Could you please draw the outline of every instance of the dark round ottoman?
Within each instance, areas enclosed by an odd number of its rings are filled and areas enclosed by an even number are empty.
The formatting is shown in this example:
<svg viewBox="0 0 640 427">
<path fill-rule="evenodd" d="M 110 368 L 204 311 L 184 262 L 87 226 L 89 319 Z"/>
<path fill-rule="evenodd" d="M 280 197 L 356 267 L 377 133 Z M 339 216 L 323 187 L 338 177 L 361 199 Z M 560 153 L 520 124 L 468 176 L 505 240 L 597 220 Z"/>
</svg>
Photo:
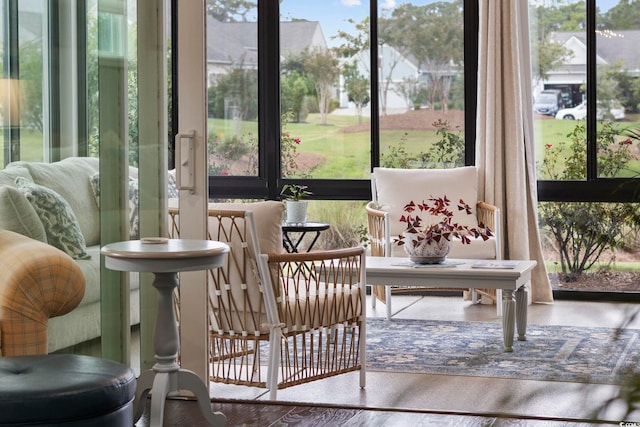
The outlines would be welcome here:
<svg viewBox="0 0 640 427">
<path fill-rule="evenodd" d="M 128 366 L 108 360 L 89 356 L 61 354 L 32 356 L 0 357 L 0 426 L 68 426 L 72 427 L 115 426 L 133 426 L 133 400 L 136 388 L 136 380 L 134 372 Z"/>
</svg>

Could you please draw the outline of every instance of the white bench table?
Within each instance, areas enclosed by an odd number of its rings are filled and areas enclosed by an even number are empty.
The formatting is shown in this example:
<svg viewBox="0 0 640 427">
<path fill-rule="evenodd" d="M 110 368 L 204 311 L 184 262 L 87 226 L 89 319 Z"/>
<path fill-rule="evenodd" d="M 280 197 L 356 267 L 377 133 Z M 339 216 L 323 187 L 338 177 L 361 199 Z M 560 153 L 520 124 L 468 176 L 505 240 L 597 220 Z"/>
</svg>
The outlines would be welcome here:
<svg viewBox="0 0 640 427">
<path fill-rule="evenodd" d="M 502 289 L 503 331 L 504 346 L 506 352 L 513 352 L 514 326 L 517 326 L 518 340 L 526 341 L 527 311 L 528 298 L 525 284 L 531 279 L 531 271 L 537 265 L 537 261 L 518 261 L 514 268 L 473 268 L 472 265 L 478 260 L 460 260 L 448 259 L 449 263 L 460 263 L 455 265 L 419 267 L 407 265 L 408 258 L 396 257 L 375 257 L 367 256 L 366 261 L 366 283 L 370 285 L 431 287 L 436 288 L 461 288 Z M 387 304 L 387 320 L 391 317 L 390 304 Z"/>
</svg>

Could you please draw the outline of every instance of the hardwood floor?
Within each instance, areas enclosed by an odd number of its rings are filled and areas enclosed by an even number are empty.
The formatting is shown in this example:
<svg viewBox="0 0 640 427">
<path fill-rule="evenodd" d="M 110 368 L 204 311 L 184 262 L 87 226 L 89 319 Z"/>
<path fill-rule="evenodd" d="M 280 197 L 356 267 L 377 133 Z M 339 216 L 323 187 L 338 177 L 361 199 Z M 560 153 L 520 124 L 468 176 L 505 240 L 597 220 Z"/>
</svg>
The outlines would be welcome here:
<svg viewBox="0 0 640 427">
<path fill-rule="evenodd" d="M 461 376 L 416 374 L 370 371 L 367 375 L 367 384 L 364 390 L 359 389 L 356 372 L 280 390 L 276 402 L 268 401 L 265 389 L 217 384 L 211 384 L 212 408 L 225 414 L 228 426 L 333 426 L 392 427 L 435 426 L 439 427 L 480 426 L 583 427 L 601 425 L 640 425 L 640 411 L 625 417 L 619 410 L 595 415 L 594 411 L 618 392 L 615 386 L 606 385 Z M 534 304 L 529 307 L 529 324 L 617 327 L 634 316 L 640 307 L 636 304 L 570 301 L 557 301 L 552 304 Z M 458 298 L 394 296 L 394 318 L 476 321 L 502 321 L 496 315 L 494 306 L 473 305 Z M 164 426 L 208 426 L 195 401 L 173 399 L 166 402 Z M 367 303 L 367 316 L 383 317 L 385 313 L 384 303 L 372 309 Z M 148 407 L 136 427 L 149 427 Z M 640 329 L 640 318 L 636 317 L 626 328 Z"/>
<path fill-rule="evenodd" d="M 555 420 L 538 418 L 506 418 L 495 416 L 485 416 L 413 411 L 397 411 L 353 408 L 323 407 L 297 404 L 293 405 L 258 402 L 221 402 L 215 401 L 211 404 L 215 411 L 221 411 L 227 418 L 227 426 L 255 426 L 266 427 L 277 426 L 360 427 L 400 427 L 429 426 L 448 427 L 483 426 L 488 427 L 497 426 L 566 427 L 584 427 L 595 426 L 590 423 L 573 422 L 569 420 Z M 191 400 L 171 399 L 166 401 L 164 427 L 203 427 L 209 425 L 200 413 L 197 402 Z M 149 404 L 147 408 L 135 427 L 149 427 Z M 618 423 L 597 425 L 619 425 Z"/>
</svg>

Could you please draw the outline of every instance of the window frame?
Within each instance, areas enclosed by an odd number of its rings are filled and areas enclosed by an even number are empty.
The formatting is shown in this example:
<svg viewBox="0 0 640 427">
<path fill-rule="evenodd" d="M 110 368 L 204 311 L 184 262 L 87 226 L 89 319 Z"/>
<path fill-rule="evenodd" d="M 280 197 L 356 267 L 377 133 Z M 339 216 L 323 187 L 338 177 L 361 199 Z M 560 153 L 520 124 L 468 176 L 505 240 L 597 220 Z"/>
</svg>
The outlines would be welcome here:
<svg viewBox="0 0 640 427">
<path fill-rule="evenodd" d="M 209 194 L 211 199 L 224 199 L 228 198 L 277 200 L 284 185 L 291 182 L 312 186 L 314 191 L 310 199 L 347 200 L 370 200 L 371 196 L 370 179 L 293 179 L 281 178 L 280 153 L 280 80 L 279 27 L 280 19 L 279 2 L 258 2 L 258 104 L 259 168 L 258 176 L 209 176 Z M 477 63 L 478 0 L 464 0 L 465 42 L 465 87 L 476 89 Z M 475 121 L 476 99 L 475 90 L 466 90 L 465 95 L 465 161 L 467 165 L 473 164 L 475 159 Z M 372 168 L 380 165 L 379 101 L 374 95 L 371 100 L 371 162 Z M 378 0 L 370 0 L 370 37 L 377 40 Z M 379 79 L 377 67 L 370 69 L 371 87 L 377 87 Z M 378 43 L 370 43 L 370 58 L 378 58 Z M 274 141 L 265 145 L 264 141 Z"/>
<path fill-rule="evenodd" d="M 631 203 L 640 201 L 640 178 L 606 178 L 598 177 L 597 162 L 597 142 L 595 137 L 597 128 L 597 78 L 597 57 L 596 25 L 597 13 L 596 0 L 587 0 L 586 5 L 587 75 L 586 91 L 587 105 L 586 130 L 587 138 L 586 180 L 582 181 L 537 180 L 538 202 L 622 202 Z"/>
</svg>

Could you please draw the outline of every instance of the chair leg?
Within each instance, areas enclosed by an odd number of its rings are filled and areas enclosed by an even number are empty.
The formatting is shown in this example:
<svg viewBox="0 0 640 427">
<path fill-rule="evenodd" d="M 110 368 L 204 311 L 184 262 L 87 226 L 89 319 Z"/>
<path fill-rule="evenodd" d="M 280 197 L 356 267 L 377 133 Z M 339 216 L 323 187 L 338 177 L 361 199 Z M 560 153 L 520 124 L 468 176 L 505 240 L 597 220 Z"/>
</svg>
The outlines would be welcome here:
<svg viewBox="0 0 640 427">
<path fill-rule="evenodd" d="M 360 371 L 360 388 L 364 389 L 366 385 L 366 332 L 366 321 L 363 321 L 361 326 L 358 332 L 359 334 L 359 338 L 360 350 L 359 348 L 360 356 L 359 354 L 361 368 Z M 356 332 L 355 328 L 352 333 Z"/>
<path fill-rule="evenodd" d="M 268 373 L 267 374 L 267 386 L 269 390 L 269 398 L 272 400 L 276 400 L 278 379 L 278 368 L 280 364 L 280 353 L 281 339 L 279 333 L 272 332 L 270 337 L 269 348 Z"/>
</svg>

